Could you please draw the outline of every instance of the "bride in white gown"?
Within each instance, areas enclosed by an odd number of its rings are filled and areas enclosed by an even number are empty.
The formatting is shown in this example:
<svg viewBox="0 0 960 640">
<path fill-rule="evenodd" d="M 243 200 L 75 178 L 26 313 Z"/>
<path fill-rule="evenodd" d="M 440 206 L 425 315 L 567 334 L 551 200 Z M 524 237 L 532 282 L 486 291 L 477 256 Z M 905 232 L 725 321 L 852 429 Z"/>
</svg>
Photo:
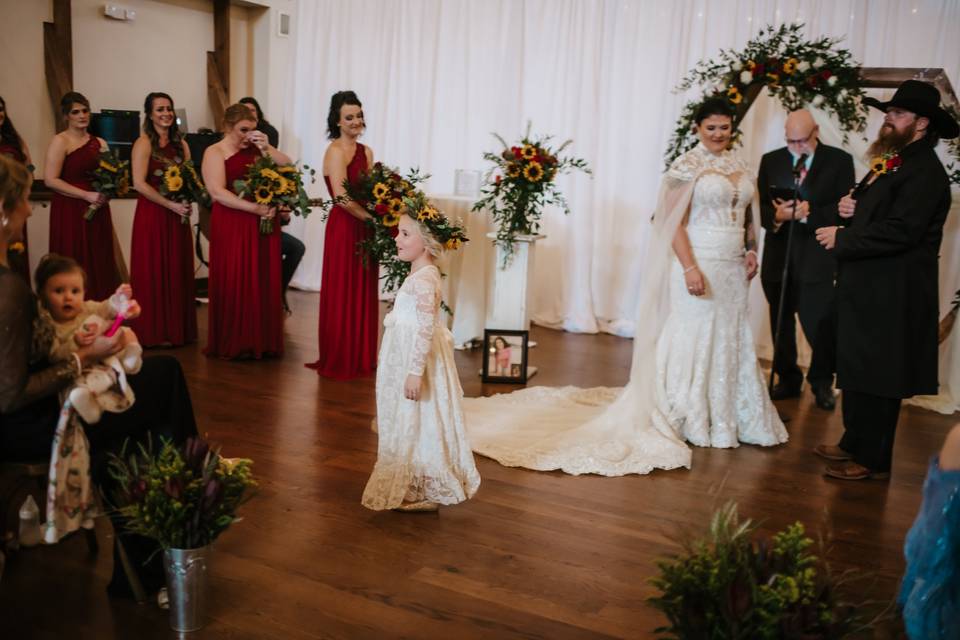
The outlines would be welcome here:
<svg viewBox="0 0 960 640">
<path fill-rule="evenodd" d="M 664 178 L 642 273 L 630 380 L 625 388 L 536 387 L 493 397 L 463 399 L 468 435 L 474 451 L 508 466 L 613 476 L 690 466 L 691 452 L 684 440 L 699 446 L 734 447 L 740 442 L 768 446 L 787 441 L 787 433 L 766 391 L 747 317 L 747 284 L 756 271 L 753 223 L 749 213 L 754 192 L 752 172 L 736 153 L 727 150 L 732 132 L 731 112 L 723 100 L 708 100 L 696 116 L 700 145 L 675 160 Z"/>
</svg>

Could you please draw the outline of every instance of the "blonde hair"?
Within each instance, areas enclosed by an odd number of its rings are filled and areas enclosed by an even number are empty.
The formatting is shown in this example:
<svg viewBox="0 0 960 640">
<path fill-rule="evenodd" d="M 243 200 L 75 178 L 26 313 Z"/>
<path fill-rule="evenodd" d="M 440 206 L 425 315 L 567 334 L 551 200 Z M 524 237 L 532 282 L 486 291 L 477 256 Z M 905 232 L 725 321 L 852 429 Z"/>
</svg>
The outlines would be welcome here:
<svg viewBox="0 0 960 640">
<path fill-rule="evenodd" d="M 418 220 L 416 216 L 405 210 L 403 214 L 415 222 L 421 237 L 423 241 L 425 250 L 434 258 L 439 258 L 442 253 L 444 248 L 441 242 L 435 238 L 426 225 Z"/>
<path fill-rule="evenodd" d="M 4 216 L 11 211 L 28 195 L 33 177 L 23 164 L 12 159 L 0 153 L 0 200 Z"/>
<path fill-rule="evenodd" d="M 256 122 L 257 118 L 255 113 L 247 104 L 237 103 L 230 106 L 225 110 L 222 123 L 224 129 L 232 128 L 238 123 L 245 120 Z"/>
</svg>

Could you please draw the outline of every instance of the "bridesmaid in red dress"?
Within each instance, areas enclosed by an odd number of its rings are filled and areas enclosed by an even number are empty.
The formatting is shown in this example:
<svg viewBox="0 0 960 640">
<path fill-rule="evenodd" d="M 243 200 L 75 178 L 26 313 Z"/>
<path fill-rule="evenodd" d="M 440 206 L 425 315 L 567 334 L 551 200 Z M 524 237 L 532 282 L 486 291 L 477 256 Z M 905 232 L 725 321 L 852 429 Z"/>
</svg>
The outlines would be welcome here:
<svg viewBox="0 0 960 640">
<path fill-rule="evenodd" d="M 269 145 L 265 134 L 256 130 L 256 121 L 246 105 L 234 104 L 227 109 L 223 117 L 224 139 L 205 150 L 202 165 L 203 178 L 213 201 L 209 269 L 209 306 L 207 355 L 225 358 L 260 358 L 266 355 L 280 355 L 283 351 L 283 313 L 281 289 L 280 222 L 275 221 L 272 234 L 264 235 L 259 232 L 260 218 L 276 218 L 276 209 L 239 198 L 232 189 L 233 182 L 244 177 L 249 166 L 262 155 L 268 154 L 279 164 L 291 163 L 290 158 Z"/>
<path fill-rule="evenodd" d="M 90 173 L 98 166 L 100 152 L 107 149 L 106 141 L 87 132 L 90 119 L 89 101 L 80 93 L 70 91 L 61 99 L 61 111 L 67 122 L 67 129 L 53 137 L 46 155 L 44 183 L 54 192 L 51 202 L 49 251 L 76 259 L 87 273 L 86 294 L 88 299 L 100 300 L 109 298 L 121 283 L 114 252 L 114 233 L 109 205 L 106 197 L 92 190 Z M 91 204 L 100 205 L 92 220 L 84 220 L 84 213 Z"/>
<path fill-rule="evenodd" d="M 189 148 L 178 129 L 172 98 L 167 93 L 152 92 L 145 99 L 143 133 L 134 144 L 132 152 L 132 173 L 134 186 L 139 195 L 133 225 L 131 251 L 131 283 L 143 312 L 131 325 L 143 346 L 178 346 L 196 341 L 197 335 L 193 249 L 193 237 L 189 222 L 192 206 L 164 198 L 158 190 L 162 177 L 155 174 L 166 170 L 170 163 L 179 164 L 191 158 Z"/>
<path fill-rule="evenodd" d="M 0 153 L 7 156 L 28 167 L 33 167 L 28 147 L 15 128 L 6 111 L 6 103 L 0 96 Z M 29 286 L 31 282 L 26 224 L 24 225 L 22 237 L 23 252 L 10 252 L 8 259 L 11 269 L 21 275 Z"/>
<path fill-rule="evenodd" d="M 319 360 L 305 366 L 315 369 L 319 375 L 332 378 L 346 379 L 371 375 L 376 367 L 379 310 L 378 301 L 378 264 L 371 259 L 365 267 L 362 258 L 357 253 L 357 243 L 372 233 L 363 221 L 371 217 L 358 203 L 350 201 L 333 207 L 326 223 L 323 255 L 319 315 Z M 343 180 L 354 181 L 373 164 L 373 150 L 357 142 L 365 127 L 361 103 L 353 91 L 344 91 L 333 94 L 328 117 L 328 135 L 332 141 L 325 152 L 323 170 L 327 189 L 332 197 L 346 196 Z"/>
</svg>

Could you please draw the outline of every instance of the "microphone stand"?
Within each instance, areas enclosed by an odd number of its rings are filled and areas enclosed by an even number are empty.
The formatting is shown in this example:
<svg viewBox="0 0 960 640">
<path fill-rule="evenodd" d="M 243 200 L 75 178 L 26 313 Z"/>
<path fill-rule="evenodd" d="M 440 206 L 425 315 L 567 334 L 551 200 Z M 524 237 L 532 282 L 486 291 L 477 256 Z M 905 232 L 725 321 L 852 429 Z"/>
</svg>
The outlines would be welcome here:
<svg viewBox="0 0 960 640">
<path fill-rule="evenodd" d="M 768 392 L 772 394 L 774 384 L 775 366 L 781 338 L 785 300 L 789 285 L 789 270 L 795 223 L 796 225 L 796 207 L 799 200 L 800 176 L 801 168 L 806 163 L 807 154 L 803 154 L 798 160 L 792 169 L 794 182 L 793 205 L 793 215 L 787 233 L 787 242 L 785 258 L 781 276 L 781 290 L 778 302 L 777 318 L 774 335 L 773 356 L 771 364 L 771 372 L 768 384 Z"/>
</svg>

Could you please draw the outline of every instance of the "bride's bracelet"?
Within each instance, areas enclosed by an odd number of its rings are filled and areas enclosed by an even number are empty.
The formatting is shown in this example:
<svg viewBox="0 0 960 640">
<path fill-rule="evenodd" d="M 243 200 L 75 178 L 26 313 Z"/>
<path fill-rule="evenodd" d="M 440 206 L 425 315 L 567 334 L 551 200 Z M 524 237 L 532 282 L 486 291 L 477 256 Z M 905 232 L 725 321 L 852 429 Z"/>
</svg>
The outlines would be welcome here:
<svg viewBox="0 0 960 640">
<path fill-rule="evenodd" d="M 690 266 L 683 269 L 683 275 L 685 275 L 690 272 L 695 270 L 698 269 L 697 265 L 695 264 Z"/>
</svg>

